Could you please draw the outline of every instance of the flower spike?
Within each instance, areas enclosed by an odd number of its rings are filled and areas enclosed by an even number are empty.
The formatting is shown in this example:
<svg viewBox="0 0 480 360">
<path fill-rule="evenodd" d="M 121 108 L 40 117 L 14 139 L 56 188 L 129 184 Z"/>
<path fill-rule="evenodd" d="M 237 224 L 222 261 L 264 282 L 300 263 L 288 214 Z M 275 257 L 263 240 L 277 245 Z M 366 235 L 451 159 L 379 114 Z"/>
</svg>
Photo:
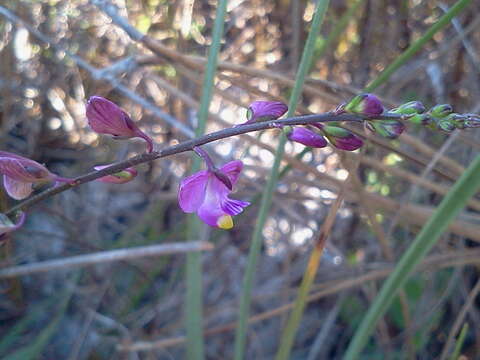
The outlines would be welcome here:
<svg viewBox="0 0 480 360">
<path fill-rule="evenodd" d="M 251 103 L 248 109 L 247 113 L 247 117 L 248 121 L 243 124 L 266 121 L 277 119 L 287 112 L 288 106 L 282 102 L 274 101 L 256 101 Z"/>
<path fill-rule="evenodd" d="M 125 139 L 137 137 L 144 139 L 147 143 L 147 152 L 149 153 L 153 151 L 153 141 L 150 137 L 140 130 L 127 113 L 114 103 L 100 96 L 92 96 L 88 101 L 86 111 L 88 122 L 91 128 L 98 133 L 111 135 L 115 138 L 120 139 Z"/>
<path fill-rule="evenodd" d="M 197 172 L 182 180 L 180 184 L 178 196 L 179 205 L 184 212 L 189 213 L 196 212 L 202 221 L 211 226 L 225 229 L 229 229 L 233 227 L 233 221 L 232 216 L 240 214 L 246 206 L 251 204 L 248 202 L 231 199 L 228 196 L 232 190 L 226 183 L 228 178 L 228 183 L 233 187 L 236 183 L 244 164 L 239 160 L 229 162 L 219 169 L 211 168 Z M 204 150 L 200 150 L 205 154 Z"/>
<path fill-rule="evenodd" d="M 9 196 L 17 200 L 21 200 L 29 196 L 33 191 L 33 184 L 42 183 L 53 181 L 68 182 L 72 181 L 69 179 L 60 177 L 52 173 L 44 166 L 33 160 L 8 152 L 0 151 L 0 174 L 3 174 L 4 182 L 4 186 Z"/>
</svg>

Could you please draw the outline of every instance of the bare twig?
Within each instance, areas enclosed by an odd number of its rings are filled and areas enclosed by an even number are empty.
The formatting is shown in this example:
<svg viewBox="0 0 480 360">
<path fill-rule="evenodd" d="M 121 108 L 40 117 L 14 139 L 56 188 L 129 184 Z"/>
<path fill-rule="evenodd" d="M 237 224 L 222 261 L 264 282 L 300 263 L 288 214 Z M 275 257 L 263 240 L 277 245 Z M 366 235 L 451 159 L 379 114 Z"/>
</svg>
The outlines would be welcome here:
<svg viewBox="0 0 480 360">
<path fill-rule="evenodd" d="M 16 266 L 5 268 L 0 270 L 0 278 L 8 278 L 25 275 L 62 269 L 68 269 L 123 260 L 129 260 L 133 259 L 172 254 L 202 251 L 208 251 L 214 248 L 211 243 L 203 241 L 193 241 L 195 242 L 177 243 L 172 243 L 157 245 L 120 249 L 108 251 L 104 251 L 91 254 L 81 255 L 30 264 Z"/>
</svg>

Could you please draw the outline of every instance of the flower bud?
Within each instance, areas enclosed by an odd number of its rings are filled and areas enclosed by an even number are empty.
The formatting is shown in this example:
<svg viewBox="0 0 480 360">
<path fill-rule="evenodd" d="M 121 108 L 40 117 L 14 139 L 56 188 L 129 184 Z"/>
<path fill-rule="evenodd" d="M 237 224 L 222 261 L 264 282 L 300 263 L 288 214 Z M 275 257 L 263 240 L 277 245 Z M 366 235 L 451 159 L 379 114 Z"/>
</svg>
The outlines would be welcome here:
<svg viewBox="0 0 480 360">
<path fill-rule="evenodd" d="M 414 124 L 424 125 L 425 126 L 429 125 L 432 121 L 432 120 L 431 116 L 427 113 L 423 113 L 425 114 L 416 114 L 407 118 L 408 121 Z"/>
<path fill-rule="evenodd" d="M 479 128 L 480 126 L 480 115 L 476 114 L 464 114 L 465 118 L 466 116 L 467 118 L 464 123 L 466 128 Z"/>
<path fill-rule="evenodd" d="M 33 160 L 11 153 L 3 151 L 0 151 L 0 174 L 3 174 L 4 180 L 4 186 L 9 196 L 17 200 L 21 200 L 29 196 L 33 191 L 33 185 L 54 181 L 70 182 L 70 179 L 60 177 L 52 173 L 44 166 Z"/>
<path fill-rule="evenodd" d="M 294 141 L 310 147 L 321 148 L 325 147 L 328 143 L 324 137 L 317 133 L 308 129 L 301 127 L 292 127 L 294 128 L 287 134 L 287 138 L 292 141 Z"/>
<path fill-rule="evenodd" d="M 445 132 L 449 133 L 455 130 L 456 129 L 456 125 L 455 122 L 447 118 L 445 119 L 439 119 L 436 123 L 436 128 Z"/>
<path fill-rule="evenodd" d="M 277 119 L 287 112 L 288 106 L 282 102 L 274 101 L 256 101 L 251 103 L 248 109 L 247 113 L 247 117 L 248 121 L 244 124 L 249 123 L 267 121 Z"/>
<path fill-rule="evenodd" d="M 429 111 L 432 117 L 437 118 L 443 118 L 447 116 L 453 112 L 451 105 L 447 104 L 440 104 L 442 105 L 437 105 L 430 109 L 430 111 Z"/>
<path fill-rule="evenodd" d="M 134 179 L 138 174 L 137 170 L 132 167 L 130 167 L 113 174 L 107 175 L 96 180 L 98 181 L 106 183 L 121 184 L 128 182 Z M 98 171 L 110 166 L 111 165 L 104 165 L 100 166 L 95 166 L 94 169 Z"/>
<path fill-rule="evenodd" d="M 346 105 L 345 104 L 344 110 L 348 112 L 360 114 L 368 116 L 376 116 L 382 114 L 384 110 L 383 106 L 378 98 L 373 94 L 365 93 L 367 94 L 362 94 L 355 97 Z"/>
<path fill-rule="evenodd" d="M 100 96 L 92 96 L 88 101 L 86 110 L 86 114 L 89 125 L 95 132 L 105 134 L 111 135 L 118 139 L 124 139 L 138 137 L 143 138 L 147 143 L 147 152 L 153 152 L 153 143 L 152 139 L 140 130 L 127 113 L 114 103 Z"/>
<path fill-rule="evenodd" d="M 400 121 L 394 119 L 388 120 L 374 120 L 365 122 L 367 128 L 371 131 L 377 133 L 382 136 L 390 139 L 394 139 L 398 137 L 405 129 L 405 125 Z"/>
<path fill-rule="evenodd" d="M 469 119 L 468 114 L 461 114 L 453 113 L 449 115 L 444 119 L 438 120 L 437 123 L 444 121 L 450 122 L 452 124 L 458 129 L 462 129 L 462 130 L 467 128 L 467 124 L 468 120 Z"/>
<path fill-rule="evenodd" d="M 423 104 L 421 102 L 417 101 L 412 101 L 405 103 L 394 109 L 388 111 L 391 113 L 406 115 L 421 114 L 425 112 L 425 108 Z"/>
<path fill-rule="evenodd" d="M 322 131 L 332 145 L 341 150 L 353 151 L 359 148 L 363 145 L 363 140 L 359 137 L 351 132 L 343 128 L 329 125 L 325 125 L 321 127 Z"/>
</svg>

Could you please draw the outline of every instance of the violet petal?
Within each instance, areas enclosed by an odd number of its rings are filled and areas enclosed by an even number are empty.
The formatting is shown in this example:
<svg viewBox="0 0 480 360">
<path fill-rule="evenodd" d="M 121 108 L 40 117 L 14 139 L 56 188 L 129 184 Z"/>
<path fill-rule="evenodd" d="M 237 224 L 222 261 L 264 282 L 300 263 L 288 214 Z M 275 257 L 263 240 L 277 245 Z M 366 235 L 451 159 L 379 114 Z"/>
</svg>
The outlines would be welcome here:
<svg viewBox="0 0 480 360">
<path fill-rule="evenodd" d="M 206 194 L 206 189 L 209 178 L 208 172 L 204 170 L 205 171 L 200 171 L 186 178 L 181 181 L 179 189 L 178 198 L 179 204 L 183 211 L 189 213 L 195 212 L 202 204 L 205 198 Z"/>
</svg>

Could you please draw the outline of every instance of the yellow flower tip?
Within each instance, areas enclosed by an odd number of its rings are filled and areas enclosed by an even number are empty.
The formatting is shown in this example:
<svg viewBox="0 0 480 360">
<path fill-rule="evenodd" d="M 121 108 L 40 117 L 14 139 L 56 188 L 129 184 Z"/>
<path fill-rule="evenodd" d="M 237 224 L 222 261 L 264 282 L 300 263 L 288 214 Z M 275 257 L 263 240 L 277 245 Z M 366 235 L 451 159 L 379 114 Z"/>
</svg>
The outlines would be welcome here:
<svg viewBox="0 0 480 360">
<path fill-rule="evenodd" d="M 227 230 L 233 228 L 234 225 L 232 217 L 228 215 L 222 215 L 217 221 L 217 225 L 219 228 Z"/>
</svg>

